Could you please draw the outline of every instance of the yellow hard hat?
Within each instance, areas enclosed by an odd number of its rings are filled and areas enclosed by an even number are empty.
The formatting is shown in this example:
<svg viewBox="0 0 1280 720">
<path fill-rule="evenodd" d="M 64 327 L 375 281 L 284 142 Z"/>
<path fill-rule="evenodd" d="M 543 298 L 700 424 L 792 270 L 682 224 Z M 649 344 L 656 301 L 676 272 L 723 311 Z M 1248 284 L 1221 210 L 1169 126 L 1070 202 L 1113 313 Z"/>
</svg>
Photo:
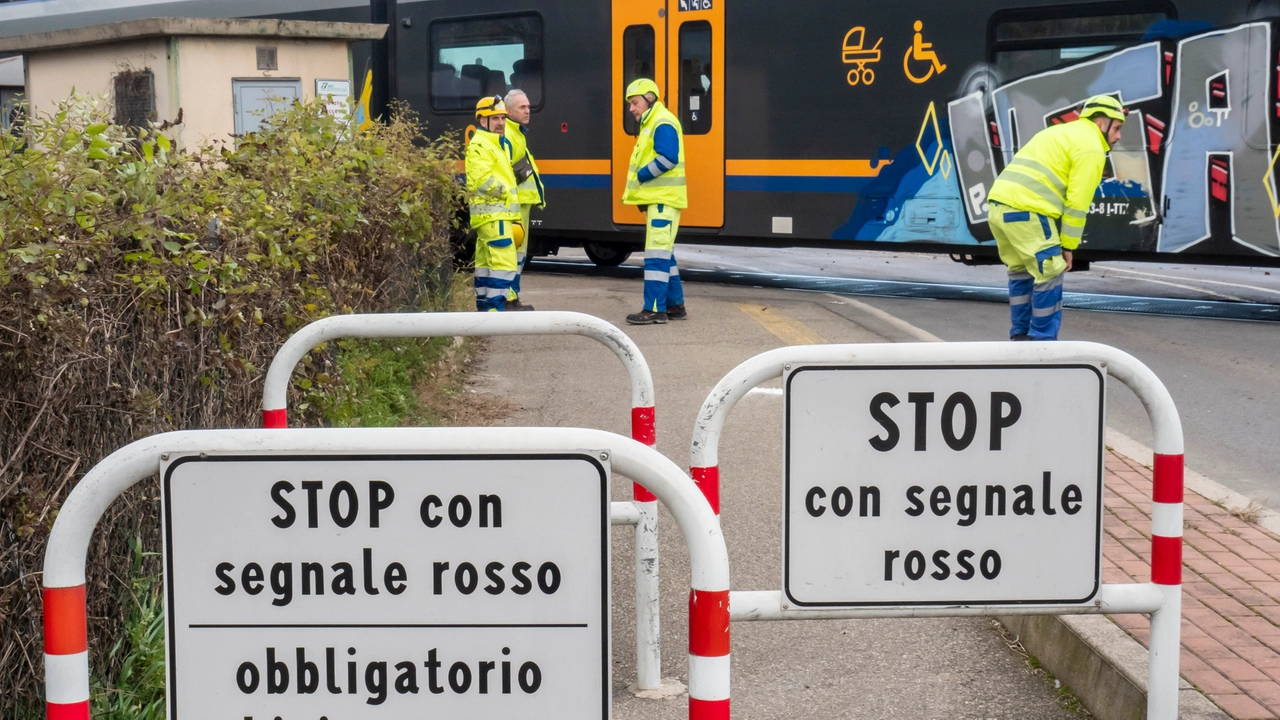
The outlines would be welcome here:
<svg viewBox="0 0 1280 720">
<path fill-rule="evenodd" d="M 624 97 L 629 100 L 631 98 L 637 96 L 641 96 L 652 93 L 656 99 L 661 99 L 660 90 L 653 80 L 645 78 L 640 78 L 633 81 L 627 88 Z"/>
<path fill-rule="evenodd" d="M 507 111 L 503 99 L 499 96 L 481 97 L 476 106 L 476 117 L 507 116 Z"/>
<path fill-rule="evenodd" d="M 523 246 L 525 238 L 525 232 L 521 223 L 512 223 L 512 232 L 514 244 L 517 249 L 521 248 Z"/>
<path fill-rule="evenodd" d="M 1088 118 L 1100 114 L 1110 118 L 1124 122 L 1128 111 L 1118 99 L 1108 95 L 1096 95 L 1088 99 L 1083 106 L 1080 114 L 1082 118 Z"/>
</svg>

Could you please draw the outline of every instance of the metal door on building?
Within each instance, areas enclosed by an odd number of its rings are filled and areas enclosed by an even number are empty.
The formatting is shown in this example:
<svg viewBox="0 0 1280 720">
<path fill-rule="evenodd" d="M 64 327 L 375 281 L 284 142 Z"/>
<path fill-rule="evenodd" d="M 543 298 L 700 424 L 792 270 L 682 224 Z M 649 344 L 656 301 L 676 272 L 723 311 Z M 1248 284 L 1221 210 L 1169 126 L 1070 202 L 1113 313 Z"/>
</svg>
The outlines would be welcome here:
<svg viewBox="0 0 1280 720">
<path fill-rule="evenodd" d="M 263 121 L 275 113 L 285 109 L 293 102 L 302 99 L 302 85 L 300 79 L 274 79 L 233 80 L 234 114 L 234 131 L 237 136 L 256 131 Z"/>
<path fill-rule="evenodd" d="M 629 113 L 623 95 L 626 87 L 636 78 L 649 77 L 660 87 L 665 105 L 680 118 L 685 138 L 685 163 L 690 207 L 681 214 L 682 227 L 723 227 L 724 208 L 724 12 L 719 0 L 612 0 L 613 85 L 613 112 L 612 187 L 614 199 L 613 219 L 616 224 L 643 224 L 644 216 L 634 207 L 623 205 L 619 200 L 625 187 L 630 158 L 639 125 Z"/>
</svg>

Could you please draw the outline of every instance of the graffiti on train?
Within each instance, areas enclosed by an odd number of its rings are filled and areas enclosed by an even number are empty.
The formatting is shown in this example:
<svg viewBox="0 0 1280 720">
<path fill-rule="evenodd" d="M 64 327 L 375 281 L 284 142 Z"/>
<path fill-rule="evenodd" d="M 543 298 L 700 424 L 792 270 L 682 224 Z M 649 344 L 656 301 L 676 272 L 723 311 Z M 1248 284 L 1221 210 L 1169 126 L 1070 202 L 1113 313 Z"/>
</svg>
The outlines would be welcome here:
<svg viewBox="0 0 1280 720">
<path fill-rule="evenodd" d="M 951 99 L 944 107 L 928 106 L 916 146 L 902 149 L 889 167 L 864 190 L 850 220 L 835 237 L 897 241 L 929 238 L 966 244 L 989 240 L 987 194 L 1000 170 L 1012 159 L 1013 152 L 1041 128 L 1076 119 L 1084 99 L 1095 94 L 1113 94 L 1131 110 L 1129 119 L 1112 153 L 1089 215 L 1083 246 L 1098 250 L 1280 255 L 1280 200 L 1275 177 L 1280 151 L 1279 59 L 1271 39 L 1280 22 L 1258 22 L 1171 39 L 1161 38 Z"/>
</svg>

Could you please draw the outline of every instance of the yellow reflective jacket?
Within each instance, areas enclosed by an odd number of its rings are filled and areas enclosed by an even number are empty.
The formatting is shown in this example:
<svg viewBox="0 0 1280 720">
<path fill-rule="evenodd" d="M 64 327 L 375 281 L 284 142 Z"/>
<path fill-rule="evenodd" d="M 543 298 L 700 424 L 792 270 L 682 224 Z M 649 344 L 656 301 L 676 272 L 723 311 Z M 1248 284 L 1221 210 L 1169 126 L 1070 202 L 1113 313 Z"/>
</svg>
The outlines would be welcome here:
<svg viewBox="0 0 1280 720">
<path fill-rule="evenodd" d="M 1016 209 L 1034 212 L 1055 219 L 1061 218 L 1061 242 L 1063 248 L 1074 251 L 1080 244 L 1088 212 L 1102 177 L 1109 149 L 1103 133 L 1092 119 L 1082 119 L 1046 128 L 1033 136 L 998 177 L 989 194 L 989 199 Z"/>
<path fill-rule="evenodd" d="M 501 220 L 518 221 L 521 217 L 517 193 L 517 185 L 512 167 L 509 141 L 495 133 L 478 128 L 467 147 L 466 160 L 467 192 L 471 227 L 478 228 L 489 223 Z"/>
<path fill-rule="evenodd" d="M 532 174 L 524 181 L 518 183 L 518 196 L 520 205 L 532 205 L 540 208 L 545 207 L 545 190 L 540 178 L 540 174 L 534 157 L 528 149 L 528 142 L 524 128 L 513 120 L 507 119 L 505 127 L 505 136 L 511 144 L 512 152 L 513 169 L 520 165 L 526 157 Z"/>
<path fill-rule="evenodd" d="M 622 203 L 632 205 L 664 204 L 676 208 L 683 209 L 688 207 L 685 168 L 684 139 L 680 120 L 660 102 L 656 102 L 643 117 L 628 171 L 626 188 L 622 197 Z M 667 123 L 675 129 L 679 143 L 679 156 L 677 165 L 649 181 L 642 184 L 638 178 L 639 170 L 657 159 L 658 155 L 654 147 L 654 133 L 659 126 Z"/>
</svg>

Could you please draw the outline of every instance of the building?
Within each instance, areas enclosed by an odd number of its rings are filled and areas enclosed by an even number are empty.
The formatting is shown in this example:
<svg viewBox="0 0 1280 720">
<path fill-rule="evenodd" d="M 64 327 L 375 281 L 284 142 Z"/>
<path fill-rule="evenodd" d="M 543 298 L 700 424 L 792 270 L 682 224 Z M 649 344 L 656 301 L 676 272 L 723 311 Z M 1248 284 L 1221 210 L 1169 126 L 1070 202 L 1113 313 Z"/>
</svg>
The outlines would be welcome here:
<svg viewBox="0 0 1280 720">
<path fill-rule="evenodd" d="M 351 43 L 381 39 L 388 26 L 376 24 L 267 20 L 172 18 L 154 18 L 0 39 L 0 55 L 21 53 L 26 98 L 32 113 L 48 112 L 75 93 L 109 98 L 116 124 L 144 127 L 153 124 L 169 127 L 168 133 L 180 148 L 194 150 L 208 143 L 232 142 L 232 136 L 252 131 L 273 111 L 294 100 L 309 101 L 318 96 L 332 98 L 335 112 L 342 112 L 355 84 L 350 51 Z M 5 87 L 10 95 L 24 88 Z"/>
</svg>

